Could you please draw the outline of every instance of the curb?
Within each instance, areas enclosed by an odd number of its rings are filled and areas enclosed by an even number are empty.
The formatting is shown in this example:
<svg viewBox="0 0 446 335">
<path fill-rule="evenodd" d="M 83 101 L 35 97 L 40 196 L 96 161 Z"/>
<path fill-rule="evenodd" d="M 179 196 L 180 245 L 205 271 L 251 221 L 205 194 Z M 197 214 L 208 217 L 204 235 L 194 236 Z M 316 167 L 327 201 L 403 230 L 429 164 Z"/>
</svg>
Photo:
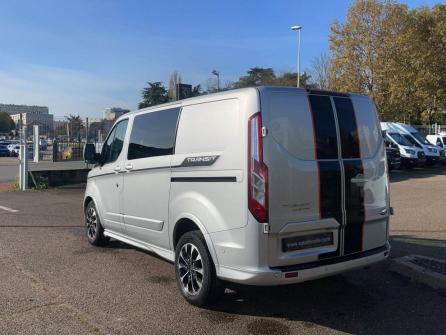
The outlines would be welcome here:
<svg viewBox="0 0 446 335">
<path fill-rule="evenodd" d="M 418 265 L 413 262 L 416 260 L 427 260 L 437 262 L 446 266 L 446 262 L 441 260 L 424 256 L 418 255 L 410 255 L 394 259 L 393 260 L 390 266 L 390 270 L 397 273 L 409 278 L 414 281 L 419 282 L 436 289 L 446 290 L 446 275 L 432 270 L 429 268 Z"/>
</svg>

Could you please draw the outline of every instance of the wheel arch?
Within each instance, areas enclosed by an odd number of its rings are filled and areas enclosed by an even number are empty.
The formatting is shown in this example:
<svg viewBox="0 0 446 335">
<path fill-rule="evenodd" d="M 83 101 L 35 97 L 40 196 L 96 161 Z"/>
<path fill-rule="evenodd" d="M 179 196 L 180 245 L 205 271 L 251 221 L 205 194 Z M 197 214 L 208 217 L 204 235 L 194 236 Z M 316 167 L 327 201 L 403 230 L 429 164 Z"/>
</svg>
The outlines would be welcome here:
<svg viewBox="0 0 446 335">
<path fill-rule="evenodd" d="M 92 196 L 88 195 L 84 198 L 83 206 L 84 211 L 84 213 L 89 202 L 93 201 L 94 203 L 94 200 Z"/>
<path fill-rule="evenodd" d="M 211 238 L 204 225 L 200 221 L 199 219 L 192 215 L 188 214 L 184 214 L 179 216 L 179 218 L 175 220 L 175 224 L 172 231 L 172 237 L 171 241 L 172 245 L 172 248 L 174 252 L 177 244 L 182 235 L 190 231 L 195 231 L 197 230 L 201 232 L 205 240 L 206 245 L 211 256 L 213 262 L 216 268 L 218 265 L 218 261 L 214 247 Z"/>
</svg>

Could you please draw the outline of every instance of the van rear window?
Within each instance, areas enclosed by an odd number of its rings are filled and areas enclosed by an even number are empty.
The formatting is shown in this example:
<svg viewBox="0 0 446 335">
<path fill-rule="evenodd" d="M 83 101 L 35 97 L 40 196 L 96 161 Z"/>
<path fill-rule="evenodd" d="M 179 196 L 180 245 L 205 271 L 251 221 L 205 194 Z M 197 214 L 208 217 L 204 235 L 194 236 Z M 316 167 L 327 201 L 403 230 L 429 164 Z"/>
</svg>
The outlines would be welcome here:
<svg viewBox="0 0 446 335">
<path fill-rule="evenodd" d="M 360 158 L 360 147 L 359 140 L 357 123 L 355 113 L 352 102 L 350 98 L 346 98 L 332 97 L 335 105 L 338 121 L 340 134 L 342 158 Z"/>
<path fill-rule="evenodd" d="M 311 110 L 313 116 L 315 137 L 317 152 L 317 159 L 338 159 L 338 149 L 336 129 L 335 121 L 330 96 L 309 95 L 308 97 L 310 102 Z"/>
<path fill-rule="evenodd" d="M 171 109 L 148 113 L 136 116 L 133 123 L 128 152 L 128 160 L 160 156 L 169 155 L 173 154 L 177 121 L 180 109 L 178 108 L 173 108 Z"/>
</svg>

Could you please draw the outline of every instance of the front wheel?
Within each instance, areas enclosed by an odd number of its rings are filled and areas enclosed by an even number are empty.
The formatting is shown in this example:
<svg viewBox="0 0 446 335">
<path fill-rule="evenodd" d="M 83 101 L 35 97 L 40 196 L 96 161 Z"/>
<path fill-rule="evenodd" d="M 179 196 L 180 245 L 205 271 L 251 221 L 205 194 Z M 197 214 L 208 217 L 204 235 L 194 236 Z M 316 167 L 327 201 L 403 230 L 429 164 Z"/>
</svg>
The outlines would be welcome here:
<svg viewBox="0 0 446 335">
<path fill-rule="evenodd" d="M 98 213 L 93 201 L 90 201 L 86 207 L 85 212 L 85 220 L 87 231 L 87 236 L 88 240 L 92 245 L 99 246 L 103 246 L 108 242 L 108 238 L 104 236 L 103 232 L 103 228 L 100 221 Z"/>
<path fill-rule="evenodd" d="M 210 303 L 223 293 L 224 288 L 216 275 L 215 268 L 202 234 L 198 231 L 191 231 L 183 235 L 180 239 L 175 250 L 175 268 L 177 283 L 182 294 L 189 303 L 196 306 L 203 306 Z"/>
</svg>

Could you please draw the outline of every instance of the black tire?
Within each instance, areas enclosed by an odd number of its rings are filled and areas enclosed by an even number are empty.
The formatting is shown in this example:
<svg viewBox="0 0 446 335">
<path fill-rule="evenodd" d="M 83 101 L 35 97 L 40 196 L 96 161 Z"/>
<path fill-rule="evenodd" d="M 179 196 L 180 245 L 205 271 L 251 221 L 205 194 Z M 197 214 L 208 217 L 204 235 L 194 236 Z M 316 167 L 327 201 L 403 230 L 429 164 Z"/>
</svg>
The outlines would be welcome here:
<svg viewBox="0 0 446 335">
<path fill-rule="evenodd" d="M 99 215 L 97 214 L 97 210 L 93 201 L 90 201 L 87 205 L 85 209 L 85 222 L 87 230 L 87 238 L 90 244 L 97 246 L 103 246 L 107 244 L 108 238 L 104 236 L 103 232 L 104 232 L 103 228 L 100 221 Z"/>
<path fill-rule="evenodd" d="M 221 281 L 217 278 L 214 264 L 208 250 L 203 236 L 200 231 L 191 231 L 182 235 L 175 249 L 175 269 L 177 284 L 180 291 L 186 300 L 191 304 L 197 306 L 204 306 L 210 304 L 223 294 L 224 288 Z M 202 262 L 197 259 L 197 250 Z M 190 256 L 188 259 L 188 250 L 190 250 Z M 201 278 L 201 286 L 198 285 Z M 202 271 L 202 276 L 200 273 L 200 268 Z"/>
</svg>

